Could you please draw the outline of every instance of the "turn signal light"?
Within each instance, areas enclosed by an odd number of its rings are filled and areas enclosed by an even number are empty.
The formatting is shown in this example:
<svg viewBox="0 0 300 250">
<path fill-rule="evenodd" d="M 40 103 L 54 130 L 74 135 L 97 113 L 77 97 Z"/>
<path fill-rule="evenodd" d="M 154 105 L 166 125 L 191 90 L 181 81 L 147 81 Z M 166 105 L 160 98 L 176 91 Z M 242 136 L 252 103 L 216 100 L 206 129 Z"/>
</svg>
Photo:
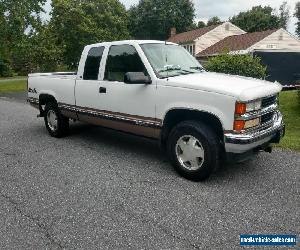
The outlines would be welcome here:
<svg viewBox="0 0 300 250">
<path fill-rule="evenodd" d="M 243 130 L 245 126 L 245 121 L 241 120 L 235 120 L 234 123 L 234 130 L 239 132 Z"/>
<path fill-rule="evenodd" d="M 245 103 L 236 103 L 235 110 L 235 114 L 242 115 L 246 113 L 246 110 L 247 108 Z"/>
</svg>

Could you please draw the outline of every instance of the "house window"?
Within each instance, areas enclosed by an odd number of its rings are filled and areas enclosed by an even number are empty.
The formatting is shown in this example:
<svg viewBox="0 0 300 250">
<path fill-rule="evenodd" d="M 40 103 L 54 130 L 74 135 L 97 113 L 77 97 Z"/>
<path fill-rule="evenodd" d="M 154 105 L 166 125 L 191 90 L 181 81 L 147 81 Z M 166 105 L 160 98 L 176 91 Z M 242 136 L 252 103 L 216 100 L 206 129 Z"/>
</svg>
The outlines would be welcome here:
<svg viewBox="0 0 300 250">
<path fill-rule="evenodd" d="M 182 45 L 183 48 L 187 50 L 190 54 L 195 55 L 195 45 Z"/>
</svg>

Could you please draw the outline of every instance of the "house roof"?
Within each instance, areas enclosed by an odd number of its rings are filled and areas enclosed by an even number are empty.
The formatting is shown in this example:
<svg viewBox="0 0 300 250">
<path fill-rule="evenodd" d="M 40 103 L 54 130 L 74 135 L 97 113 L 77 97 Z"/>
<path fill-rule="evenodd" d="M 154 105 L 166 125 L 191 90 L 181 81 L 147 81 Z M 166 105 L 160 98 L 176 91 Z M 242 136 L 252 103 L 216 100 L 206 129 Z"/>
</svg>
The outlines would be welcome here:
<svg viewBox="0 0 300 250">
<path fill-rule="evenodd" d="M 206 27 L 197 29 L 182 33 L 177 34 L 173 36 L 168 39 L 169 42 L 179 43 L 183 43 L 193 41 L 199 37 L 200 37 L 212 30 L 221 25 L 222 24 L 217 24 L 219 25 L 213 25 Z"/>
<path fill-rule="evenodd" d="M 238 35 L 230 36 L 224 39 L 204 50 L 196 55 L 196 57 L 206 56 L 219 54 L 222 53 L 227 50 L 230 51 L 234 51 L 245 50 L 249 48 L 253 45 L 267 37 L 279 29 L 275 29 L 277 30 L 269 30 L 260 32 L 248 33 L 240 35 Z"/>
</svg>

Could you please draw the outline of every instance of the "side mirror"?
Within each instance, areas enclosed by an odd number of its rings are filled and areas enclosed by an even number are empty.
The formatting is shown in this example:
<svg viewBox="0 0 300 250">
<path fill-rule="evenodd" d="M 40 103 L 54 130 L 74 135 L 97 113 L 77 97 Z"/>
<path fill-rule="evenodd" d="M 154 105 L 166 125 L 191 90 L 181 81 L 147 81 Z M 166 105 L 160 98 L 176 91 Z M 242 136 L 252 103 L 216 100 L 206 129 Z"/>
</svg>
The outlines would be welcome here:
<svg viewBox="0 0 300 250">
<path fill-rule="evenodd" d="M 125 74 L 124 81 L 125 83 L 130 84 L 151 84 L 152 82 L 150 77 L 145 75 L 143 72 L 128 72 Z"/>
</svg>

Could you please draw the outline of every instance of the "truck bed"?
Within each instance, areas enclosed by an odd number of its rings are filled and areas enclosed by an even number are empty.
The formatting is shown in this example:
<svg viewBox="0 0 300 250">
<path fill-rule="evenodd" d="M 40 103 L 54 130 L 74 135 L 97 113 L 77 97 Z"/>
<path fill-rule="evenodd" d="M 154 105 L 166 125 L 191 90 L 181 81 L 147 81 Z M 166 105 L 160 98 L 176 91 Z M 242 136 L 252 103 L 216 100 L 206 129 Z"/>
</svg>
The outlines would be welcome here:
<svg viewBox="0 0 300 250">
<path fill-rule="evenodd" d="M 30 98 L 38 99 L 40 95 L 50 95 L 54 97 L 60 103 L 64 103 L 72 105 L 75 105 L 74 91 L 77 74 L 76 72 L 53 72 L 51 73 L 39 73 L 29 74 L 28 83 L 28 89 L 32 91 L 29 91 L 28 96 Z"/>
<path fill-rule="evenodd" d="M 77 74 L 77 72 L 51 72 L 49 73 L 38 73 L 28 74 L 29 78 L 32 77 L 39 77 L 56 78 L 62 78 L 75 79 Z"/>
</svg>

